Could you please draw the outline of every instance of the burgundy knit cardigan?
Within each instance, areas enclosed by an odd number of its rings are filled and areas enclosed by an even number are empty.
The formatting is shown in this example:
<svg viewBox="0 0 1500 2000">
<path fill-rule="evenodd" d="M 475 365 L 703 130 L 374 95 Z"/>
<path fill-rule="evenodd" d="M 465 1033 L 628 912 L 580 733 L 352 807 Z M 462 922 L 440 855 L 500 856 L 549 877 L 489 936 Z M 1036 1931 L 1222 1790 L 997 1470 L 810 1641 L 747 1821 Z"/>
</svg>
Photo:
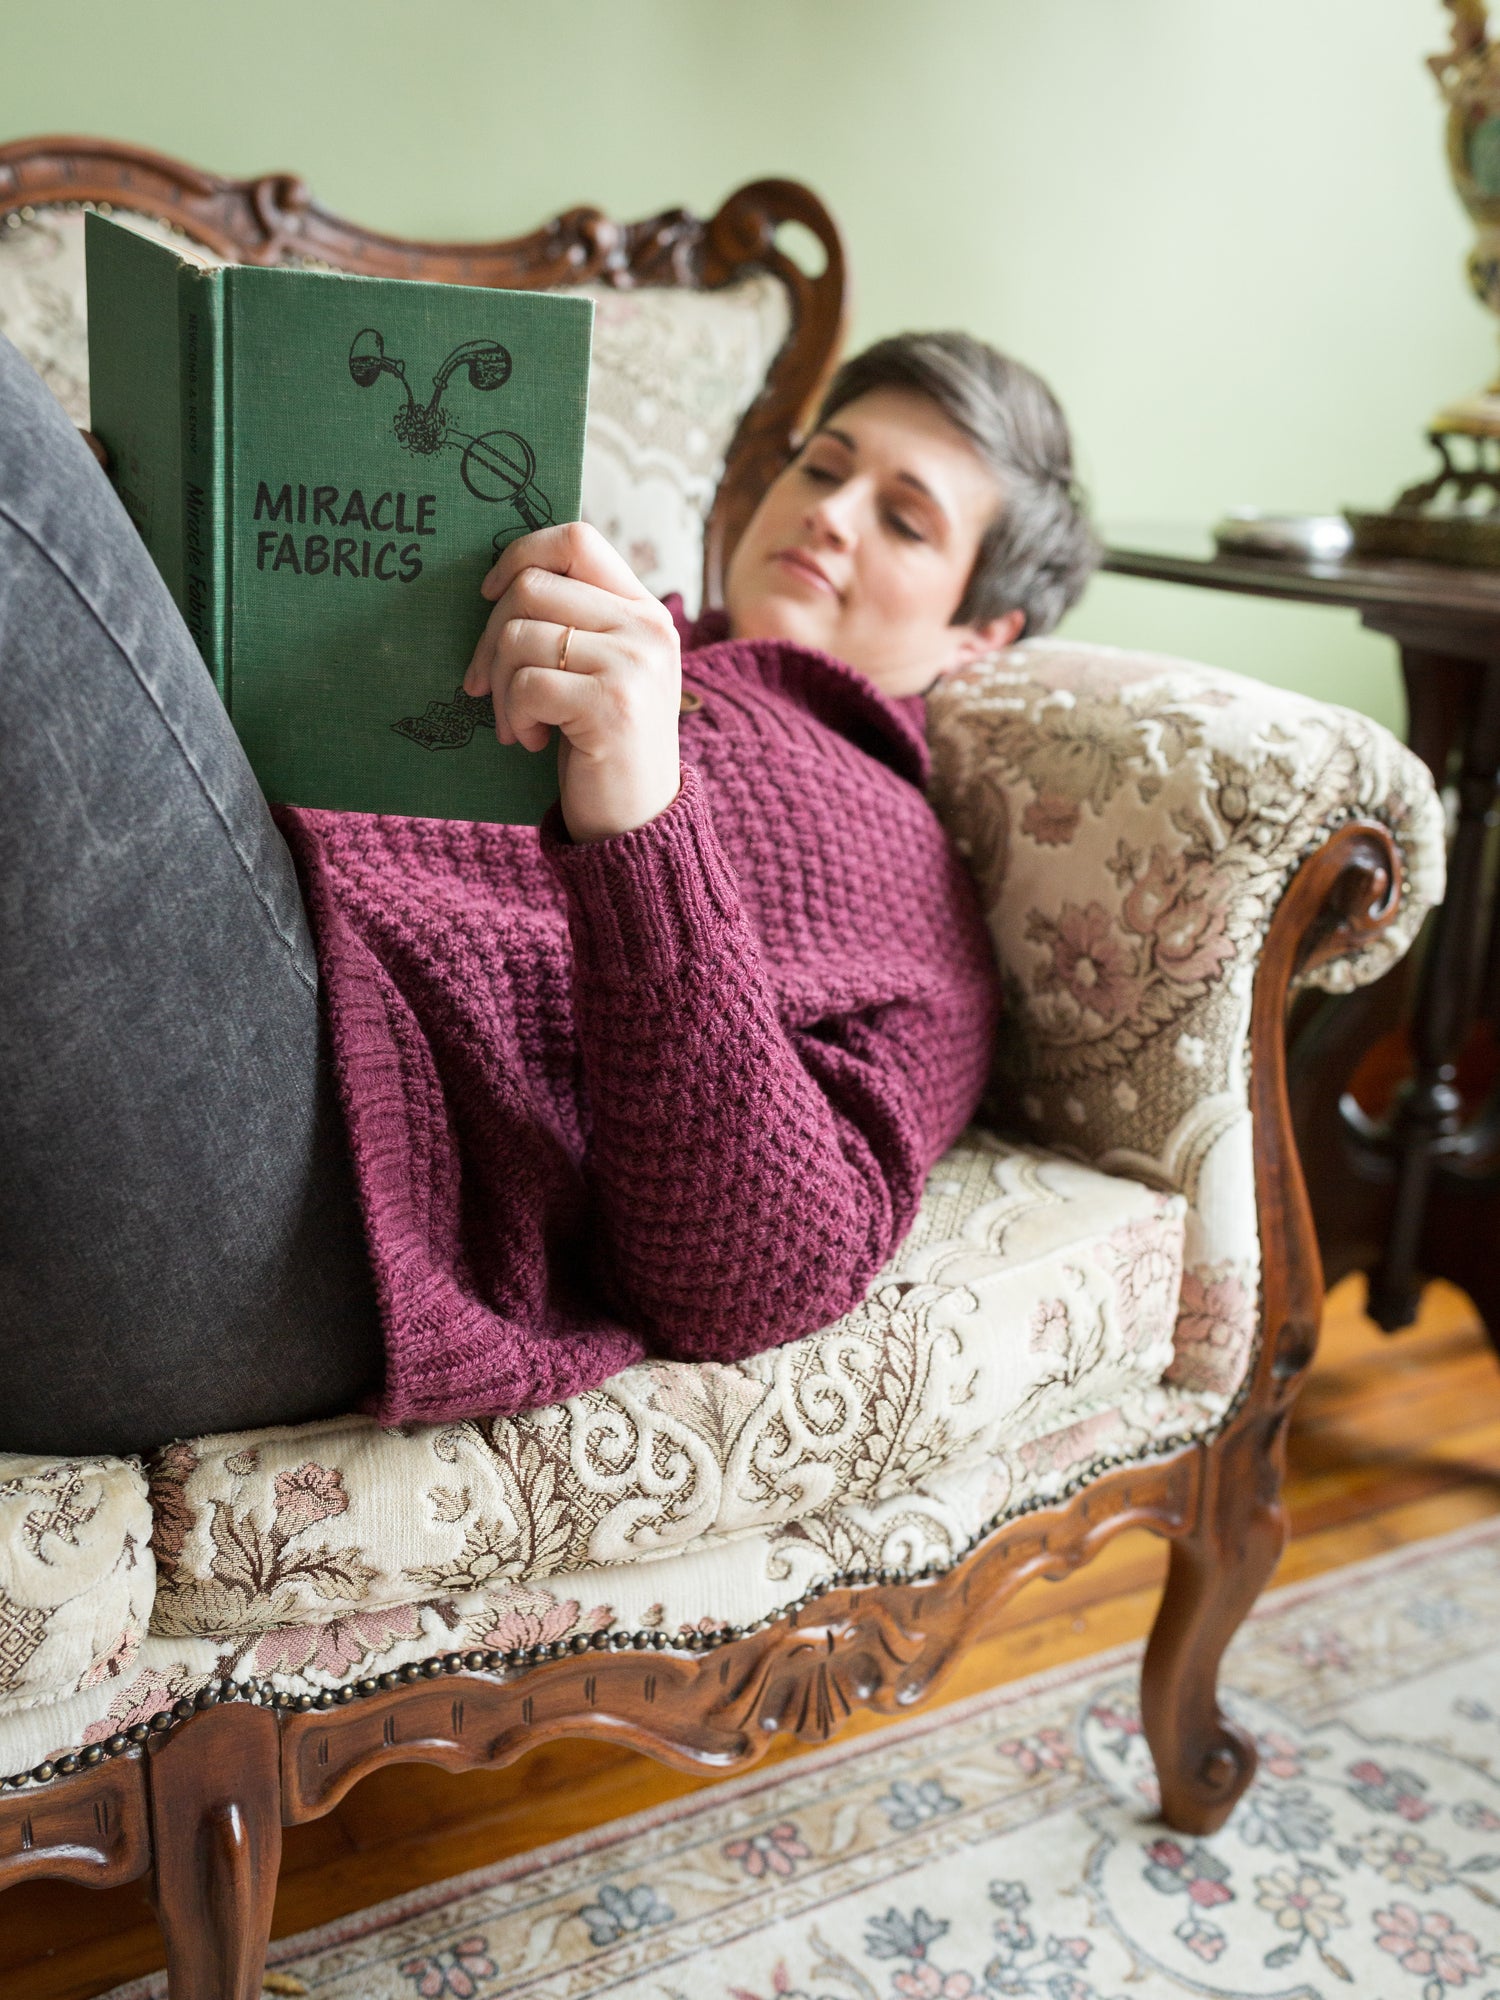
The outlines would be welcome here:
<svg viewBox="0 0 1500 2000">
<path fill-rule="evenodd" d="M 681 718 L 682 782 L 677 801 L 643 828 L 575 846 L 554 804 L 539 829 L 312 811 L 280 812 L 306 887 L 386 1343 L 386 1381 L 372 1412 L 385 1423 L 516 1412 L 586 1391 L 644 1355 L 732 1362 L 830 1324 L 856 1304 L 913 1221 L 926 1172 L 971 1118 L 984 1088 L 999 1004 L 997 973 L 971 878 L 923 795 L 928 768 L 923 697 L 887 698 L 858 672 L 828 655 L 778 642 L 728 642 L 721 616 L 687 629 L 683 681 L 703 702 Z"/>
</svg>

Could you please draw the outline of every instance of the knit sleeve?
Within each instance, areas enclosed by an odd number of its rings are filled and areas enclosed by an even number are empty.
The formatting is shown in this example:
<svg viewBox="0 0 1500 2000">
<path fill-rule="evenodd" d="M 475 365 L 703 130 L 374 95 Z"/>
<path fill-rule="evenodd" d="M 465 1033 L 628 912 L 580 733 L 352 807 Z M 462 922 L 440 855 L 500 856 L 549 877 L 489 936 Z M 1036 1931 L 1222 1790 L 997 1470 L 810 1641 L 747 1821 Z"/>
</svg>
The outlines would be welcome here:
<svg viewBox="0 0 1500 2000">
<path fill-rule="evenodd" d="M 542 827 L 543 848 L 566 888 L 574 956 L 574 1003 L 591 1123 L 584 1166 L 599 1223 L 595 1278 L 612 1309 L 643 1332 L 654 1351 L 681 1359 L 733 1360 L 817 1330 L 850 1310 L 911 1225 L 927 1170 L 969 1120 L 984 1086 L 996 1017 L 993 967 L 957 948 L 951 965 L 898 967 L 880 999 L 786 1027 L 694 766 L 685 766 L 678 800 L 644 827 L 596 843 L 570 844 L 555 806 Z"/>
</svg>

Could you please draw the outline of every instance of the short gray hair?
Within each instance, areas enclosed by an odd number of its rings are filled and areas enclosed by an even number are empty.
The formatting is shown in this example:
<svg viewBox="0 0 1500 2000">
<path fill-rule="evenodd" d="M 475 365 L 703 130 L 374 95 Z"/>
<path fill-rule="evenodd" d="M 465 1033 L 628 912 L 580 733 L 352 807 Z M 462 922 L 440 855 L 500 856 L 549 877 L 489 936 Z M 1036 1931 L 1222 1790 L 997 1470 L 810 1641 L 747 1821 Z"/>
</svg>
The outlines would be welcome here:
<svg viewBox="0 0 1500 2000">
<path fill-rule="evenodd" d="M 1071 437 L 1062 409 L 1046 383 L 1035 372 L 968 334 L 952 331 L 889 336 L 841 364 L 816 415 L 819 428 L 853 401 L 880 388 L 906 388 L 927 396 L 971 443 L 1001 490 L 1001 507 L 983 537 L 954 624 L 980 625 L 1015 608 L 1025 613 L 1025 634 L 1035 637 L 1052 629 L 1080 596 L 1102 553 L 1074 475 Z"/>
</svg>

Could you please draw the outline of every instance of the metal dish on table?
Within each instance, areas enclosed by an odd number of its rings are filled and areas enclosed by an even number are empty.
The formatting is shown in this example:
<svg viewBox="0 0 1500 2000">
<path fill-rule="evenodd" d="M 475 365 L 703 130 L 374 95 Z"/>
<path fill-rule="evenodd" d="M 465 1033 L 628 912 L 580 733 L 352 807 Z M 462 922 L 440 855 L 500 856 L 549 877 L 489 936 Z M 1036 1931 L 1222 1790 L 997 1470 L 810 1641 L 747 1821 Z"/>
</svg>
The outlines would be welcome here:
<svg viewBox="0 0 1500 2000">
<path fill-rule="evenodd" d="M 1270 513 L 1252 509 L 1236 509 L 1214 526 L 1213 537 L 1218 552 L 1228 555 L 1247 555 L 1297 561 L 1339 561 L 1351 551 L 1354 533 L 1344 515 L 1294 515 Z"/>
</svg>

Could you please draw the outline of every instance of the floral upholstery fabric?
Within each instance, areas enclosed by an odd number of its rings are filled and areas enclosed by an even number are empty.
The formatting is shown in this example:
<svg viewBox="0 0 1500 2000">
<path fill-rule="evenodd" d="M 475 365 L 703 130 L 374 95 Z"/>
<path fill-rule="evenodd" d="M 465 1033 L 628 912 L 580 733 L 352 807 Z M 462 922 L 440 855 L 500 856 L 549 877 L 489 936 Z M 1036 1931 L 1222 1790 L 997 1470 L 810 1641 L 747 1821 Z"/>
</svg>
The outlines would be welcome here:
<svg viewBox="0 0 1500 2000">
<path fill-rule="evenodd" d="M 155 1569 L 150 1549 L 151 1519 L 145 1479 L 138 1465 L 106 1457 L 63 1461 L 0 1453 L 0 1713 L 19 1710 L 113 1678 L 129 1666 L 145 1635 L 155 1589 Z"/>
<path fill-rule="evenodd" d="M 659 595 L 678 590 L 693 614 L 700 601 L 705 526 L 732 438 L 790 328 L 786 289 L 770 276 L 758 275 L 711 293 L 657 287 L 621 293 L 609 287 L 569 288 L 596 301 L 582 512 L 619 549 L 645 584 Z M 13 213 L 0 228 L 0 329 L 31 362 L 79 425 L 88 423 L 87 351 L 82 210 L 59 206 L 37 209 L 28 221 Z M 115 211 L 115 217 L 162 241 L 187 240 L 152 218 Z"/>
<path fill-rule="evenodd" d="M 178 1444 L 159 1453 L 151 1469 L 159 1583 L 152 1629 L 162 1633 L 244 1633 L 520 1579 L 543 1580 L 597 1567 L 641 1563 L 805 1521 L 838 1503 L 898 1502 L 934 1470 L 986 1463 L 1159 1382 L 1170 1361 L 1180 1285 L 1183 1202 L 971 1129 L 930 1175 L 915 1226 L 855 1310 L 827 1329 L 733 1366 L 653 1361 L 627 1369 L 596 1391 L 515 1417 L 383 1430 L 362 1417 Z"/>
<path fill-rule="evenodd" d="M 690 616 L 700 608 L 706 522 L 721 480 L 727 453 L 742 417 L 759 392 L 790 327 L 789 300 L 780 281 L 759 274 L 712 293 L 653 288 L 623 292 L 597 287 L 580 288 L 596 305 L 581 512 L 624 556 L 641 581 L 659 597 L 678 591 Z"/>
<path fill-rule="evenodd" d="M 1389 826 L 1406 861 L 1402 912 L 1378 942 L 1313 974 L 1318 984 L 1341 991 L 1379 976 L 1404 952 L 1443 885 L 1442 809 L 1424 767 L 1387 731 L 1362 716 L 1239 677 L 1165 657 L 1050 639 L 1015 647 L 947 681 L 928 699 L 933 801 L 975 870 L 1007 991 L 993 1096 L 1041 1145 L 1187 1197 L 1186 1265 L 1171 1381 L 1189 1389 L 1227 1395 L 1242 1377 L 1255 1335 L 1259 1258 L 1248 1087 L 1251 990 L 1261 942 L 1283 889 L 1301 861 L 1342 821 L 1363 815 Z"/>
<path fill-rule="evenodd" d="M 448 1588 L 418 1600 L 345 1611 L 326 1604 L 295 1625 L 224 1635 L 150 1634 L 137 1655 L 110 1660 L 83 1685 L 68 1685 L 46 1709 L 0 1710 L 0 1777 L 130 1728 L 222 1677 L 265 1683 L 285 1695 L 313 1694 L 439 1654 L 477 1647 L 525 1648 L 597 1631 L 660 1632 L 671 1637 L 769 1622 L 821 1580 L 837 1573 L 952 1564 L 1000 1514 L 1013 1512 L 1023 1497 L 1057 1493 L 1103 1459 L 1137 1459 L 1175 1448 L 1212 1427 L 1219 1414 L 1214 1402 L 1160 1386 L 1127 1394 L 1117 1405 L 976 1464 L 945 1468 L 884 1499 L 837 1501 L 819 1515 L 648 1562 L 597 1565 L 543 1582 L 498 1575 L 482 1584 Z M 318 1531 L 339 1530 L 331 1518 Z"/>
</svg>

